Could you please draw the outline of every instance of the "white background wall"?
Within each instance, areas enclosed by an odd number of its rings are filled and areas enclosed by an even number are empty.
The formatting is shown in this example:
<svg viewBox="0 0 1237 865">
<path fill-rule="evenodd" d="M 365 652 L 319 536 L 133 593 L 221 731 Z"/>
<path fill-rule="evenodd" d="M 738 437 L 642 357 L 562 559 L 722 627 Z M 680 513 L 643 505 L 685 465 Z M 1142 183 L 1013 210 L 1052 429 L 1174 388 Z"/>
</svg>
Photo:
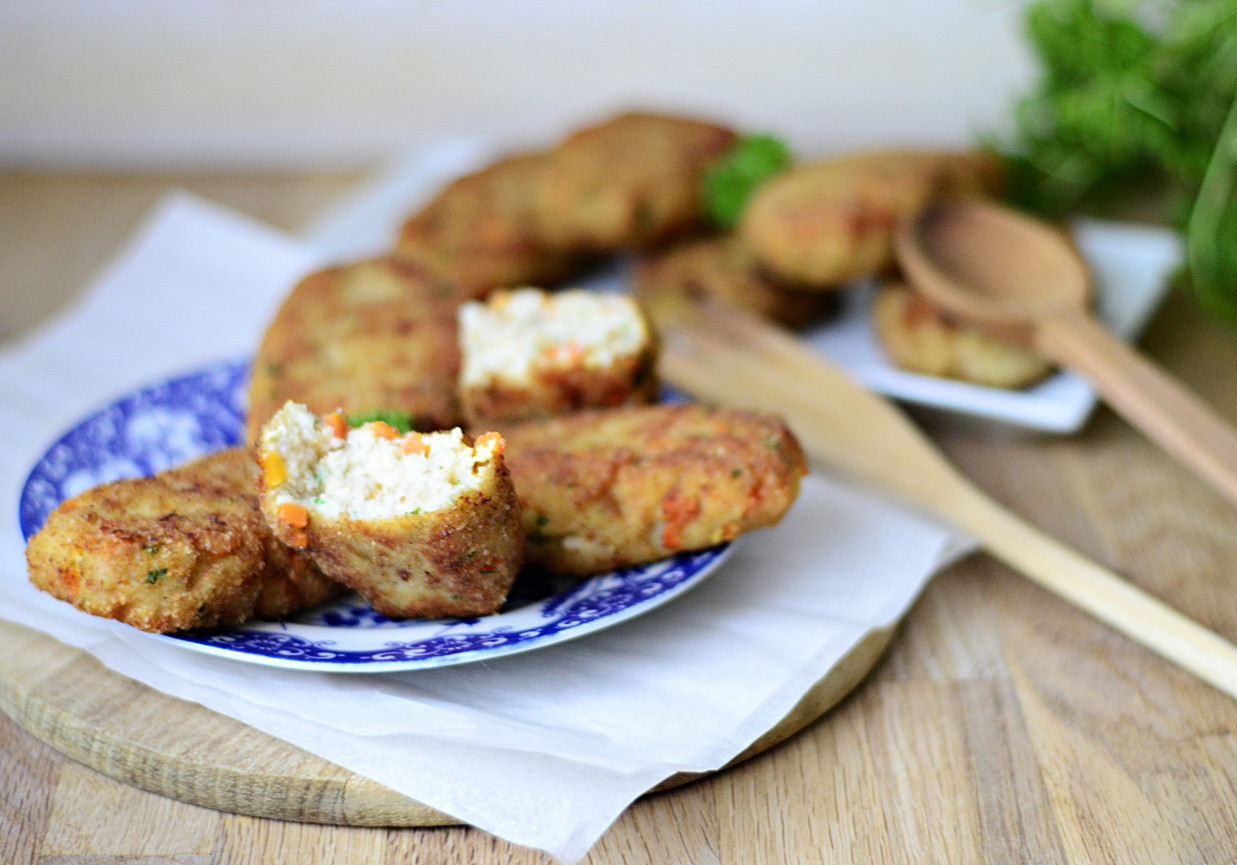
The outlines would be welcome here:
<svg viewBox="0 0 1237 865">
<path fill-rule="evenodd" d="M 776 131 L 806 154 L 877 143 L 959 144 L 1003 125 L 1014 95 L 1030 81 L 1030 64 L 1019 33 L 1020 0 L 755 0 L 517 0 L 505 3 L 470 0 L 0 0 L 0 164 L 223 168 L 350 166 L 386 157 L 443 135 L 478 134 L 516 143 L 547 141 L 566 129 L 628 104 L 662 107 L 718 116 L 741 126 Z"/>
</svg>

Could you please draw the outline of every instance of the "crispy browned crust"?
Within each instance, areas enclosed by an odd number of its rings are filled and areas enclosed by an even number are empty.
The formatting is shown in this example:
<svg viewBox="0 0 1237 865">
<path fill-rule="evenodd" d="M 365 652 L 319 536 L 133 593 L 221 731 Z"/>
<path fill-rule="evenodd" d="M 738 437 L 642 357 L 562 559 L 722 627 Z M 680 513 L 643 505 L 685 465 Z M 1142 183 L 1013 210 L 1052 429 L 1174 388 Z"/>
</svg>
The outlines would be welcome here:
<svg viewBox="0 0 1237 865">
<path fill-rule="evenodd" d="M 481 490 L 464 493 L 449 509 L 421 514 L 409 514 L 383 520 L 327 519 L 311 512 L 305 529 L 295 529 L 277 519 L 270 496 L 262 495 L 263 513 L 273 532 L 286 543 L 304 550 L 328 575 L 360 593 L 377 611 L 390 618 L 429 618 L 478 616 L 499 611 L 525 559 L 525 538 L 519 505 L 507 467 L 497 455 L 495 481 Z"/>
<path fill-rule="evenodd" d="M 1004 180 L 1000 161 L 982 152 L 894 151 L 867 153 L 797 165 L 760 187 L 743 213 L 738 231 L 764 266 L 779 279 L 805 290 L 831 289 L 840 282 L 886 272 L 894 264 L 893 237 L 899 223 L 939 197 L 999 194 Z"/>
<path fill-rule="evenodd" d="M 35 586 L 93 615 L 115 619 L 146 631 L 167 633 L 194 627 L 238 624 L 256 615 L 277 617 L 324 602 L 344 589 L 323 575 L 305 556 L 288 550 L 272 537 L 260 512 L 255 489 L 257 470 L 246 449 L 233 448 L 149 478 L 118 481 L 95 487 L 61 504 L 29 543 L 26 552 L 30 580 Z"/>
<path fill-rule="evenodd" d="M 457 309 L 463 299 L 455 289 L 412 263 L 395 257 L 383 257 L 327 268 L 304 277 L 285 300 L 265 334 L 255 360 L 249 394 L 248 439 L 254 442 L 261 425 L 289 400 L 302 403 L 318 414 L 340 409 L 350 413 L 384 409 L 410 412 L 416 428 L 424 431 L 452 427 L 460 422 L 456 383 L 459 367 Z"/>
<path fill-rule="evenodd" d="M 477 433 L 508 424 L 548 418 L 592 408 L 603 408 L 649 404 L 656 399 L 659 387 L 656 372 L 657 352 L 654 344 L 638 355 L 620 358 L 608 367 L 589 369 L 579 367 L 535 370 L 528 386 L 497 380 L 461 389 L 460 396 L 463 415 L 469 428 Z"/>
<path fill-rule="evenodd" d="M 732 305 L 793 328 L 800 328 L 819 320 L 837 308 L 837 298 L 833 293 L 796 290 L 780 284 L 761 268 L 753 254 L 741 238 L 733 233 L 690 240 L 642 258 L 635 269 L 632 288 L 658 324 L 673 320 L 683 304 L 713 301 Z"/>
<path fill-rule="evenodd" d="M 548 239 L 535 208 L 539 188 L 545 181 L 549 158 L 543 153 L 526 153 L 502 159 L 481 170 L 461 177 L 444 188 L 434 199 L 402 224 L 395 252 L 415 260 L 458 287 L 464 295 L 479 299 L 497 288 L 511 288 L 526 285 L 550 286 L 561 282 L 581 267 L 580 257 Z"/>
<path fill-rule="evenodd" d="M 772 416 L 731 409 L 711 409 L 697 405 L 661 405 L 641 408 L 593 411 L 505 429 L 507 459 L 523 510 L 530 562 L 555 572 L 586 576 L 662 558 L 680 551 L 705 548 L 777 522 L 797 497 L 800 478 L 808 471 L 803 451 L 784 423 Z"/>
<path fill-rule="evenodd" d="M 992 387 L 1023 388 L 1046 377 L 1054 369 L 1049 361 L 1030 349 L 992 337 L 973 327 L 951 321 L 926 300 L 904 285 L 890 284 L 881 288 L 874 297 L 871 312 L 872 327 L 885 351 L 896 366 L 917 373 L 951 378 Z"/>
<path fill-rule="evenodd" d="M 705 172 L 736 140 L 736 132 L 721 125 L 693 118 L 631 111 L 572 133 L 554 149 L 545 183 L 538 187 L 540 221 L 550 236 L 563 246 L 598 252 L 608 252 L 661 242 L 704 225 L 701 183 Z"/>
</svg>

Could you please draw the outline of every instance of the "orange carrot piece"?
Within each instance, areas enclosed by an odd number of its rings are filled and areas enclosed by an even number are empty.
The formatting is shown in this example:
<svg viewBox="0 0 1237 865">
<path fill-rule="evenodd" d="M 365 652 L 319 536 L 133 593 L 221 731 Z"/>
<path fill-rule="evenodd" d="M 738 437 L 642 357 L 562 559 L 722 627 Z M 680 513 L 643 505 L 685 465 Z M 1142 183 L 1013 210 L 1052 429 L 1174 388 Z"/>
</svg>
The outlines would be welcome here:
<svg viewBox="0 0 1237 865">
<path fill-rule="evenodd" d="M 558 363 L 577 363 L 583 356 L 584 352 L 579 343 L 572 341 L 564 344 L 548 346 L 545 351 L 548 360 Z"/>
<path fill-rule="evenodd" d="M 346 438 L 348 430 L 348 425 L 343 415 L 338 412 L 331 412 L 323 416 L 323 421 L 326 426 L 330 428 L 334 436 L 341 439 Z"/>
<path fill-rule="evenodd" d="M 426 456 L 429 452 L 429 448 L 423 437 L 417 431 L 411 431 L 403 437 L 402 449 L 404 454 L 413 454 Z"/>
<path fill-rule="evenodd" d="M 287 478 L 287 471 L 286 466 L 280 454 L 273 450 L 265 450 L 260 453 L 258 459 L 263 475 L 263 480 L 266 488 L 271 489 L 277 487 L 285 482 Z"/>
<path fill-rule="evenodd" d="M 662 512 L 665 523 L 662 534 L 662 545 L 670 550 L 681 548 L 683 542 L 682 533 L 689 523 L 698 516 L 701 510 L 701 505 L 698 499 L 673 493 L 662 498 Z"/>
<path fill-rule="evenodd" d="M 308 525 L 308 512 L 304 506 L 295 502 L 285 502 L 278 505 L 276 509 L 276 515 L 280 521 L 294 528 L 303 529 Z"/>
<path fill-rule="evenodd" d="M 378 437 L 384 439 L 393 440 L 399 436 L 398 431 L 384 421 L 378 420 L 364 424 L 365 428 L 370 429 L 373 434 Z"/>
<path fill-rule="evenodd" d="M 495 455 L 501 455 L 505 449 L 505 440 L 499 432 L 486 432 L 477 438 L 473 450 L 494 441 L 493 451 Z"/>
</svg>

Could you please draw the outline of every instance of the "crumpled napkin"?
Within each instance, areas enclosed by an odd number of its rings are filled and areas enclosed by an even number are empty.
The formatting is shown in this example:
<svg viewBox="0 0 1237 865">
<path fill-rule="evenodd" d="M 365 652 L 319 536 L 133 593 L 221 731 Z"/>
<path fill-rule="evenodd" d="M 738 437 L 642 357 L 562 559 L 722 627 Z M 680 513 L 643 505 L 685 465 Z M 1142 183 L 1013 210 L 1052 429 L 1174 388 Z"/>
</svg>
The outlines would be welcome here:
<svg viewBox="0 0 1237 865">
<path fill-rule="evenodd" d="M 406 673 L 375 675 L 317 673 L 262 667 L 176 648 L 120 624 L 90 617 L 32 589 L 26 578 L 16 507 L 24 478 L 49 444 L 83 415 L 131 389 L 215 361 L 251 353 L 275 309 L 296 279 L 322 261 L 323 251 L 195 199 L 179 195 L 166 201 L 74 309 L 57 322 L 0 355 L 0 581 L 0 615 L 82 648 L 109 667 L 158 690 L 208 706 L 514 843 L 544 849 L 565 862 L 578 861 L 633 799 L 676 772 L 719 769 L 777 722 L 865 633 L 897 623 L 934 572 L 968 548 L 967 542 L 921 517 L 816 473 L 805 480 L 801 497 L 779 526 L 742 537 L 732 558 L 703 584 L 649 614 L 581 639 L 489 662 Z"/>
</svg>

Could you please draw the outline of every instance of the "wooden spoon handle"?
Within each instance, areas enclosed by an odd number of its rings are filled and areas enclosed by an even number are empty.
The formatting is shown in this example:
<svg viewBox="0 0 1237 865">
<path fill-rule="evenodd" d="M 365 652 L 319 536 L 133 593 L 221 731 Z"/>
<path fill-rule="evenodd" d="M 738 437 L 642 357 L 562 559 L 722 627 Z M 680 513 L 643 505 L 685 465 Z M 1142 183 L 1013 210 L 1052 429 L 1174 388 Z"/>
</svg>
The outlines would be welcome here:
<svg viewBox="0 0 1237 865">
<path fill-rule="evenodd" d="M 1115 336 L 1090 315 L 1080 311 L 1069 311 L 1045 318 L 1037 326 L 1033 343 L 1042 353 L 1089 379 L 1108 403 L 1135 426 L 1237 505 L 1237 431 L 1169 374 Z"/>
<path fill-rule="evenodd" d="M 958 501 L 950 516 L 955 524 L 976 537 L 991 554 L 1047 590 L 1134 641 L 1187 670 L 1230 696 L 1237 697 L 1237 647 L 1110 571 L 1079 554 L 1008 511 L 976 489 L 967 502 Z"/>
</svg>

